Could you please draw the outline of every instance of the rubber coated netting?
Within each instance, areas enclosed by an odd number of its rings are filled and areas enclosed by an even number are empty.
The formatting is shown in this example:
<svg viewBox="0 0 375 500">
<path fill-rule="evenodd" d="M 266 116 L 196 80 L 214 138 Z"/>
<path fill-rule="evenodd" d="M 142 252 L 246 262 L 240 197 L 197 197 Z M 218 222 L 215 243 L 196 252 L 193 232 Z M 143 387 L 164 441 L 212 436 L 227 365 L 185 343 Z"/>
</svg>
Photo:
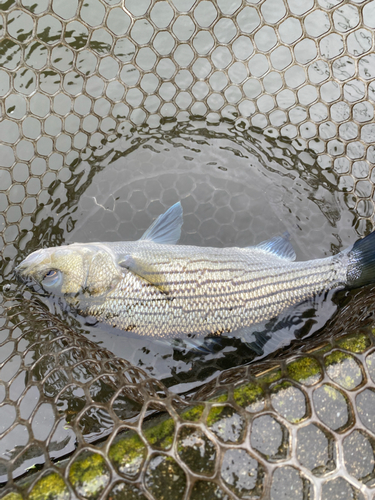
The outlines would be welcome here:
<svg viewBox="0 0 375 500">
<path fill-rule="evenodd" d="M 243 137 L 262 136 L 268 144 L 280 144 L 308 166 L 314 189 L 334 185 L 353 215 L 356 233 L 361 236 L 373 228 L 375 164 L 375 54 L 374 49 L 375 1 L 313 0 L 170 0 L 82 0 L 4 0 L 0 2 L 0 314 L 0 497 L 9 500 L 28 499 L 223 499 L 236 498 L 341 499 L 373 499 L 375 494 L 375 355 L 371 319 L 374 294 L 369 290 L 358 292 L 330 328 L 330 335 L 303 346 L 303 353 L 290 350 L 272 361 L 230 369 L 188 394 L 177 395 L 141 367 L 134 366 L 80 334 L 76 318 L 62 320 L 47 309 L 43 301 L 14 282 L 12 267 L 47 240 L 49 245 L 64 243 L 61 219 L 69 231 L 75 228 L 69 215 L 104 164 L 107 144 L 123 139 L 131 147 L 142 142 L 142 134 L 154 135 L 194 122 L 208 127 L 226 122 Z M 87 160 L 91 169 L 81 169 L 81 160 Z M 319 208 L 325 211 L 325 200 L 321 198 Z"/>
</svg>

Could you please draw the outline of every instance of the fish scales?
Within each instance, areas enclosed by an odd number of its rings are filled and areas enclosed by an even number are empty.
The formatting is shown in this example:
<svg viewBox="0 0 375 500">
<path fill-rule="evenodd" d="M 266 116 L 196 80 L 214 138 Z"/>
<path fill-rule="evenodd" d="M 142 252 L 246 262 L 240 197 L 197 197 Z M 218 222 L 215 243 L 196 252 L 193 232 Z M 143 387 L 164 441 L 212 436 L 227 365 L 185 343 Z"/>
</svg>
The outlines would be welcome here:
<svg viewBox="0 0 375 500">
<path fill-rule="evenodd" d="M 286 262 L 276 257 L 268 256 L 263 251 L 254 249 L 219 249 L 182 246 L 146 245 L 140 241 L 122 246 L 108 244 L 114 254 L 130 254 L 143 261 L 152 262 L 157 272 L 150 271 L 146 278 L 156 275 L 163 277 L 157 284 L 168 289 L 168 296 L 156 299 L 154 290 L 146 282 L 140 286 L 135 276 L 125 276 L 113 291 L 107 295 L 105 303 L 92 306 L 89 310 L 90 314 L 119 328 L 126 330 L 132 326 L 135 333 L 166 338 L 193 334 L 200 336 L 230 332 L 274 317 L 286 308 L 303 301 L 324 290 L 343 285 L 346 279 L 346 266 L 337 259 L 328 258 L 306 263 Z M 108 318 L 108 310 L 114 314 Z M 130 295 L 129 288 L 133 291 Z"/>
<path fill-rule="evenodd" d="M 273 238 L 254 247 L 238 248 L 219 248 L 176 245 L 181 233 L 182 209 L 179 202 L 157 219 L 139 241 L 129 242 L 76 244 L 39 250 L 33 253 L 18 266 L 16 272 L 22 279 L 30 279 L 55 295 L 62 295 L 71 306 L 85 316 L 92 316 L 99 321 L 136 334 L 166 339 L 189 336 L 199 337 L 223 335 L 246 337 L 253 325 L 276 318 L 293 306 L 313 297 L 323 291 L 358 286 L 375 281 L 375 232 L 356 242 L 354 246 L 335 256 L 303 262 L 294 262 L 295 254 L 287 235 Z"/>
</svg>

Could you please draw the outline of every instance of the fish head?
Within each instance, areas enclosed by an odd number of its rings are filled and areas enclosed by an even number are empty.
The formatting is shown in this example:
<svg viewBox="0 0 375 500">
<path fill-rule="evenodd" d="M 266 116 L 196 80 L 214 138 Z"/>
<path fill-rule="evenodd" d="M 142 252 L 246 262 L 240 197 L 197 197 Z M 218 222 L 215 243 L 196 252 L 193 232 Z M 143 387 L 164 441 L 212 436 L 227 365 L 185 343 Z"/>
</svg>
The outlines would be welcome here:
<svg viewBox="0 0 375 500">
<path fill-rule="evenodd" d="M 63 295 L 67 298 L 76 297 L 81 294 L 88 296 L 99 296 L 104 294 L 115 287 L 123 275 L 111 250 L 103 244 L 80 244 L 76 243 L 70 245 L 41 249 L 32 253 L 15 268 L 15 273 L 18 278 L 32 286 L 36 284 L 41 286 L 48 293 L 52 293 L 56 295 Z"/>
</svg>

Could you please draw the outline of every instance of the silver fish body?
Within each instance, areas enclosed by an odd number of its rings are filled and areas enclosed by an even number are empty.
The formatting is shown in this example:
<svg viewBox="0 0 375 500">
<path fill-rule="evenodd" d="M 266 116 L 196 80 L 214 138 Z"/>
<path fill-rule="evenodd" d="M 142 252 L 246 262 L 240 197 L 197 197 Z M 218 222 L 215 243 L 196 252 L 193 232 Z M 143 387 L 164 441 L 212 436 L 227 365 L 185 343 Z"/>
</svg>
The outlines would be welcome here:
<svg viewBox="0 0 375 500">
<path fill-rule="evenodd" d="M 124 330 L 131 330 L 142 335 L 159 336 L 166 338 L 193 334 L 197 336 L 215 335 L 232 332 L 275 317 L 288 308 L 323 291 L 345 286 L 347 273 L 347 259 L 345 255 L 306 262 L 289 262 L 256 248 L 206 248 L 152 244 L 145 242 L 107 244 L 115 255 L 131 255 L 136 261 L 152 262 L 152 267 L 141 274 L 144 279 L 128 271 L 113 290 L 109 291 L 102 303 L 87 302 L 85 312 L 100 320 Z"/>
<path fill-rule="evenodd" d="M 374 233 L 359 242 L 360 246 L 331 257 L 303 262 L 293 262 L 295 255 L 286 236 L 278 237 L 255 247 L 222 249 L 175 245 L 182 223 L 181 205 L 177 204 L 153 224 L 140 241 L 130 242 L 74 244 L 55 248 L 38 250 L 25 259 L 16 270 L 19 276 L 32 279 L 53 293 L 59 293 L 79 312 L 120 329 L 151 337 L 167 339 L 187 336 L 204 337 L 210 335 L 235 335 L 255 324 L 274 318 L 287 309 L 324 291 L 365 284 L 374 278 L 364 277 L 364 261 L 369 262 L 368 247 L 372 246 Z"/>
</svg>

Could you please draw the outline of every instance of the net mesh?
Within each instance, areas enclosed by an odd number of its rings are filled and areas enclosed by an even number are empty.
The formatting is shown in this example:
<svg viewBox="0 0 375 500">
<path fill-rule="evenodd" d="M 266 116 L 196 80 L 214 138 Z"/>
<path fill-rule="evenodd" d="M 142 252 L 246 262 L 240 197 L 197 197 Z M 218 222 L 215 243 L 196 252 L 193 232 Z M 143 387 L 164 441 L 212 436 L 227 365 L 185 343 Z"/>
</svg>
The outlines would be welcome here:
<svg viewBox="0 0 375 500">
<path fill-rule="evenodd" d="M 9 279 L 14 263 L 35 246 L 35 227 L 45 232 L 51 245 L 64 242 L 57 222 L 66 215 L 101 167 L 95 163 L 89 173 L 80 169 L 79 161 L 137 126 L 147 130 L 194 118 L 214 124 L 227 119 L 240 131 L 281 139 L 302 154 L 310 152 L 323 174 L 321 181 L 335 183 L 356 215 L 356 232 L 361 235 L 373 227 L 375 59 L 374 51 L 375 1 L 291 0 L 147 1 L 53 0 L 17 1 L 0 1 L 0 238 L 2 294 L 0 298 L 0 472 L 3 496 L 10 500 L 27 498 L 195 499 L 212 498 L 371 499 L 374 493 L 374 341 L 370 326 L 361 333 L 312 348 L 310 353 L 253 368 L 241 368 L 224 374 L 188 400 L 178 397 L 149 375 L 76 333 L 74 320 L 62 323 L 27 292 L 19 292 Z M 46 216 L 45 206 L 52 208 L 56 199 L 62 204 L 59 212 Z M 364 310 L 356 319 L 365 318 L 369 310 Z M 359 293 L 358 308 L 365 299 Z"/>
<path fill-rule="evenodd" d="M 79 158 L 87 147 L 97 147 L 131 124 L 155 127 L 165 120 L 186 120 L 191 116 L 204 117 L 214 122 L 222 118 L 236 120 L 239 128 L 257 127 L 274 137 L 281 135 L 290 139 L 301 149 L 309 148 L 317 154 L 320 167 L 339 174 L 339 188 L 352 193 L 362 233 L 373 213 L 374 124 L 375 58 L 373 51 L 374 2 L 302 2 L 271 0 L 257 3 L 236 1 L 230 2 L 187 1 L 165 2 L 105 2 L 89 0 L 85 3 L 56 1 L 31 3 L 5 2 L 1 3 L 0 78 L 1 114 L 0 128 L 2 161 L 0 207 L 2 211 L 2 246 L 16 241 L 21 231 L 30 229 L 30 215 L 47 197 L 46 189 L 55 181 L 65 183 L 71 175 L 66 167 Z"/>
</svg>

